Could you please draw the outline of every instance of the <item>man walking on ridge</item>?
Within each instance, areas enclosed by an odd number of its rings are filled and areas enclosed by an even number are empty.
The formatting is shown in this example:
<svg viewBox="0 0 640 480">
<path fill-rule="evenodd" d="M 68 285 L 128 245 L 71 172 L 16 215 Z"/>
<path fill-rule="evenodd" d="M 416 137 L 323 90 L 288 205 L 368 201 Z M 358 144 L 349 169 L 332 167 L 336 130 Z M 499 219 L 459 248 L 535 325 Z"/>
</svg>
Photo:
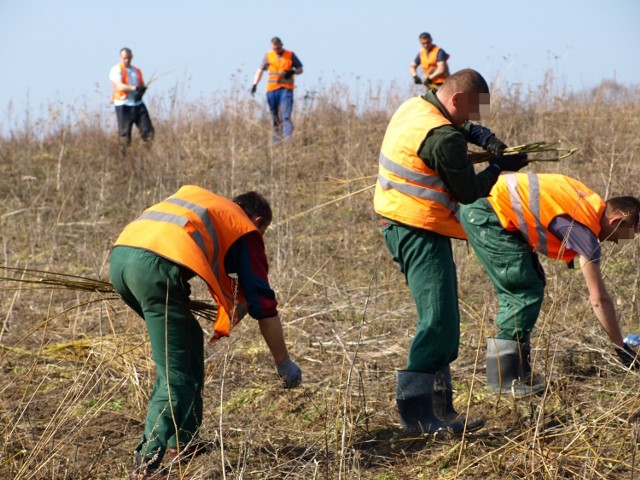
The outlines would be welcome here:
<svg viewBox="0 0 640 480">
<path fill-rule="evenodd" d="M 254 76 L 251 92 L 253 97 L 264 71 L 268 71 L 267 90 L 267 99 L 273 122 L 273 141 L 277 142 L 290 137 L 294 129 L 291 118 L 293 106 L 294 75 L 303 74 L 303 65 L 293 51 L 284 50 L 282 40 L 278 37 L 271 38 L 272 48 L 265 56 Z"/>
<path fill-rule="evenodd" d="M 449 55 L 437 45 L 433 44 L 431 34 L 424 32 L 419 35 L 419 42 L 423 46 L 410 65 L 410 72 L 415 84 L 423 84 L 428 88 L 433 88 L 442 85 L 449 76 L 449 68 L 447 62 Z M 417 73 L 418 65 L 423 69 L 425 77 L 423 81 Z"/>
<path fill-rule="evenodd" d="M 131 132 L 134 124 L 139 128 L 142 139 L 146 142 L 152 140 L 154 135 L 154 129 L 147 108 L 142 100 L 147 88 L 144 82 L 141 70 L 131 64 L 133 56 L 131 49 L 125 47 L 120 50 L 120 63 L 112 67 L 109 77 L 113 87 L 112 101 L 115 107 L 118 129 L 120 151 L 123 155 L 131 142 Z"/>
<path fill-rule="evenodd" d="M 459 203 L 469 203 L 489 194 L 501 171 L 515 171 L 527 165 L 525 154 L 502 155 L 501 151 L 507 147 L 491 131 L 467 120 L 479 120 L 481 111 L 488 108 L 490 98 L 488 85 L 480 73 L 466 68 L 450 76 L 438 90 L 429 90 L 425 95 L 405 101 L 392 116 L 384 137 L 379 158 L 379 172 L 374 199 L 375 211 L 382 216 L 382 232 L 393 259 L 400 266 L 417 307 L 417 328 L 410 347 L 406 369 L 397 373 L 396 401 L 402 424 L 406 433 L 435 432 L 443 428 L 461 433 L 465 422 L 455 412 L 449 364 L 457 358 L 459 341 L 459 316 L 456 273 L 450 238 L 466 238 L 458 219 Z M 467 156 L 467 140 L 497 155 L 488 168 L 477 174 Z M 466 428 L 479 428 L 480 423 Z"/>
<path fill-rule="evenodd" d="M 632 239 L 638 230 L 640 201 L 633 197 L 616 197 L 606 201 L 579 181 L 561 174 L 509 174 L 501 177 L 491 191 L 490 196 L 461 207 L 461 221 L 471 245 L 497 292 L 499 307 L 495 322 L 499 330 L 495 338 L 488 338 L 486 359 L 487 385 L 496 392 L 513 393 L 517 397 L 540 392 L 545 387 L 531 374 L 529 337 L 538 317 L 544 296 L 545 276 L 537 254 L 564 261 L 572 267 L 575 256 L 579 256 L 581 270 L 585 280 L 594 313 L 607 334 L 623 364 L 627 366 L 638 364 L 633 350 L 624 343 L 617 319 L 613 302 L 605 287 L 600 266 L 600 241 L 615 242 Z"/>
<path fill-rule="evenodd" d="M 228 200 L 198 186 L 189 185 L 182 187 L 173 195 L 146 210 L 125 228 L 116 241 L 111 254 L 110 269 L 111 282 L 124 301 L 145 321 L 156 371 L 155 383 L 149 401 L 144 433 L 135 453 L 136 465 L 130 480 L 167 479 L 159 465 L 166 451 L 173 462 L 201 451 L 197 438 L 203 415 L 202 392 L 205 377 L 203 331 L 190 309 L 190 279 L 197 275 L 204 280 L 218 307 L 212 342 L 220 337 L 229 335 L 231 329 L 247 312 L 258 321 L 260 331 L 273 357 L 278 375 L 283 379 L 286 388 L 294 388 L 301 383 L 301 370 L 288 355 L 274 293 L 268 282 L 268 263 L 262 238 L 272 219 L 272 212 L 267 200 L 256 192 L 249 192 Z"/>
</svg>

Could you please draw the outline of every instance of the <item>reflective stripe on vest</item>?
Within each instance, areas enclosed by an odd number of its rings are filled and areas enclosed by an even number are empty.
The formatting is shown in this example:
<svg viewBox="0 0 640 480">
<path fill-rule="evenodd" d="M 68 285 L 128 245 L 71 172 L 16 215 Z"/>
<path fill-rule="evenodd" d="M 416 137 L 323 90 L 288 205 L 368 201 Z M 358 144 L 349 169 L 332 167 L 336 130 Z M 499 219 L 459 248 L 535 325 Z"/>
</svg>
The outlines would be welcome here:
<svg viewBox="0 0 640 480">
<path fill-rule="evenodd" d="M 114 244 L 119 245 L 146 249 L 192 271 L 205 281 L 212 296 L 218 304 L 218 308 L 212 341 L 222 336 L 228 336 L 231 328 L 246 314 L 246 301 L 237 283 L 226 271 L 224 264 L 224 258 L 228 250 L 235 241 L 243 235 L 256 230 L 255 226 L 238 205 L 198 186 L 183 186 L 176 194 L 149 208 L 125 228 Z"/>
<path fill-rule="evenodd" d="M 436 106 L 420 97 L 414 97 L 401 105 L 391 118 L 384 137 L 379 158 L 379 170 L 374 198 L 374 209 L 379 215 L 402 224 L 431 231 L 446 236 L 456 238 L 467 238 L 459 220 L 459 205 L 455 198 L 450 194 L 441 178 L 419 157 L 418 152 L 432 129 L 452 124 Z"/>
<path fill-rule="evenodd" d="M 548 245 L 547 230 L 540 221 L 541 216 L 540 207 L 540 188 L 537 175 L 533 174 L 526 174 L 529 181 L 529 208 L 534 217 L 535 223 L 535 230 L 537 234 L 537 248 L 540 253 L 548 256 Z M 526 241 L 531 244 L 533 239 L 529 239 L 529 229 L 525 218 L 520 195 L 518 191 L 518 182 L 515 174 L 507 174 L 505 176 L 512 206 L 518 222 L 518 229 L 523 235 Z"/>
<path fill-rule="evenodd" d="M 500 222 L 505 229 L 513 232 L 518 231 L 531 248 L 551 258 L 570 262 L 578 253 L 566 247 L 566 239 L 557 237 L 550 232 L 549 227 L 557 216 L 566 216 L 586 227 L 597 237 L 602 229 L 600 223 L 606 204 L 601 197 L 577 180 L 560 174 L 532 174 L 513 173 L 500 176 L 487 198 Z"/>
<path fill-rule="evenodd" d="M 394 162 L 381 153 L 379 159 L 380 165 L 389 171 L 406 180 L 408 180 L 419 185 L 414 185 L 406 183 L 397 182 L 386 178 L 379 173 L 378 180 L 383 189 L 387 190 L 393 188 L 405 194 L 437 202 L 441 204 L 451 211 L 457 218 L 459 215 L 459 206 L 457 202 L 452 201 L 448 195 L 432 188 L 445 188 L 444 184 L 439 177 L 416 172 Z"/>
<path fill-rule="evenodd" d="M 211 222 L 206 208 L 200 206 L 177 198 L 167 198 L 165 202 L 175 204 L 191 210 L 200 218 L 208 233 L 212 241 L 214 249 L 212 259 L 210 263 L 214 273 L 218 271 L 218 261 L 219 243 L 216 235 L 214 226 Z M 153 211 L 149 211 L 142 214 L 137 220 L 150 220 L 171 223 L 183 227 L 189 222 L 188 218 L 180 215 L 163 212 Z M 208 258 L 205 241 L 201 234 L 197 229 L 190 233 L 194 241 L 198 246 L 206 258 Z"/>
<path fill-rule="evenodd" d="M 280 57 L 274 50 L 267 52 L 268 71 L 267 92 L 276 90 L 280 88 L 294 89 L 294 78 L 285 79 L 284 76 L 285 72 L 293 68 L 293 51 L 284 50 Z"/>
</svg>

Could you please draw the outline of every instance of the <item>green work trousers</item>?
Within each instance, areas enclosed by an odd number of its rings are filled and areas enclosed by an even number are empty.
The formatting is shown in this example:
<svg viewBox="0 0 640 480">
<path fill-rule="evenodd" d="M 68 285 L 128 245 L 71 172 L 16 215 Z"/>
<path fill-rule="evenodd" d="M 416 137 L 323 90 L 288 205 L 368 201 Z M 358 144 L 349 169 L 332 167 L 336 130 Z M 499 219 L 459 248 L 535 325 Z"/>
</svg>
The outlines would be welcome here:
<svg viewBox="0 0 640 480">
<path fill-rule="evenodd" d="M 403 273 L 417 308 L 417 323 L 416 332 L 410 347 L 406 371 L 428 373 L 432 374 L 445 367 L 457 358 L 459 342 L 459 318 L 456 271 L 449 238 L 430 231 L 394 224 L 388 224 L 383 227 L 383 235 L 394 261 L 398 263 Z"/>
<path fill-rule="evenodd" d="M 136 451 L 137 462 L 149 463 L 152 467 L 159 465 L 166 449 L 186 445 L 196 434 L 201 424 L 203 411 L 202 390 L 204 379 L 204 342 L 202 329 L 192 314 L 189 306 L 190 286 L 183 277 L 179 266 L 149 251 L 142 249 L 121 246 L 117 246 L 112 249 L 110 268 L 111 282 L 124 301 L 145 321 L 150 341 L 152 357 L 156 367 L 156 377 L 149 401 L 144 433 Z"/>
<path fill-rule="evenodd" d="M 528 342 L 541 308 L 544 294 L 545 276 L 537 255 L 519 233 L 508 231 L 503 227 L 488 201 L 483 198 L 471 204 L 461 206 L 461 222 L 468 236 L 468 240 L 494 286 L 499 300 L 499 309 L 495 320 L 499 331 L 495 338 Z"/>
</svg>

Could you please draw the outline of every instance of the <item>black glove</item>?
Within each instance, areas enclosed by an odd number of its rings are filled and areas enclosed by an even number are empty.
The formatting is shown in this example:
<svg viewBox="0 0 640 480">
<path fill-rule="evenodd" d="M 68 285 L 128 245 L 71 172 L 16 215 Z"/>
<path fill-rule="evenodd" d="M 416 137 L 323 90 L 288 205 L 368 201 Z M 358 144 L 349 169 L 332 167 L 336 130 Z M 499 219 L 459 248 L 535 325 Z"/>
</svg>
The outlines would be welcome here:
<svg viewBox="0 0 640 480">
<path fill-rule="evenodd" d="M 490 165 L 498 165 L 501 171 L 506 171 L 515 172 L 519 170 L 528 165 L 527 154 L 519 153 L 514 153 L 500 156 L 490 161 Z"/>
<path fill-rule="evenodd" d="M 256 92 L 257 88 L 257 84 L 253 84 L 255 85 L 252 85 L 251 92 L 252 97 Z"/>
<path fill-rule="evenodd" d="M 284 386 L 288 389 L 297 387 L 301 383 L 302 379 L 302 374 L 301 370 L 296 363 L 292 361 L 288 355 L 285 360 L 281 364 L 277 365 L 277 372 L 280 378 L 284 380 Z"/>
<path fill-rule="evenodd" d="M 290 69 L 290 70 L 285 71 L 284 75 L 282 76 L 286 79 L 290 79 L 295 74 L 295 70 L 294 69 Z"/>
<path fill-rule="evenodd" d="M 141 101 L 143 96 L 148 88 L 145 86 L 137 86 L 135 87 L 134 100 L 137 101 Z"/>
<path fill-rule="evenodd" d="M 636 352 L 629 345 L 625 344 L 623 349 L 615 346 L 615 350 L 622 364 L 627 368 L 640 369 L 640 360 L 638 357 Z"/>
<path fill-rule="evenodd" d="M 498 157 L 502 155 L 502 151 L 507 148 L 507 145 L 495 136 L 496 135 L 491 135 L 487 140 L 483 148 L 487 151 L 493 154 Z"/>
<path fill-rule="evenodd" d="M 467 137 L 468 141 L 482 148 L 487 151 L 494 152 L 488 148 L 490 144 L 493 147 L 495 144 L 503 149 L 508 147 L 505 144 L 496 138 L 494 133 L 489 129 L 481 125 L 469 122 L 470 124 Z"/>
<path fill-rule="evenodd" d="M 413 78 L 414 83 L 418 85 L 420 85 L 422 84 L 422 80 L 421 79 L 418 75 L 414 75 Z"/>
</svg>

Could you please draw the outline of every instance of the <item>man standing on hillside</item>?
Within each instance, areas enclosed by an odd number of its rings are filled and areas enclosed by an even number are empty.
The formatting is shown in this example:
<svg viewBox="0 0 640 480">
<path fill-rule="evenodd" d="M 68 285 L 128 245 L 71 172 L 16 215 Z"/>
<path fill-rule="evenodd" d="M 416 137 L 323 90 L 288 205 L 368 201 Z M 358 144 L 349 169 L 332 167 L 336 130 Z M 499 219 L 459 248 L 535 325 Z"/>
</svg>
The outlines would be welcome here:
<svg viewBox="0 0 640 480">
<path fill-rule="evenodd" d="M 449 75 L 449 68 L 447 62 L 449 55 L 437 45 L 433 44 L 431 34 L 424 32 L 419 35 L 419 42 L 423 46 L 410 65 L 410 72 L 415 84 L 423 84 L 428 88 L 433 88 L 442 85 Z M 417 73 L 417 66 L 422 66 L 425 77 L 423 81 Z"/>
<path fill-rule="evenodd" d="M 154 129 L 148 112 L 142 98 L 147 88 L 144 82 L 141 70 L 131 64 L 133 56 L 131 50 L 125 47 L 120 50 L 120 63 L 112 67 L 109 78 L 113 86 L 112 100 L 115 107 L 118 129 L 120 150 L 123 154 L 131 142 L 131 132 L 134 124 L 139 128 L 142 138 L 145 142 L 153 139 Z"/>
<path fill-rule="evenodd" d="M 284 50 L 282 40 L 278 37 L 271 38 L 272 48 L 265 56 L 254 76 L 251 94 L 254 95 L 264 71 L 268 71 L 267 90 L 267 99 L 273 122 L 273 141 L 277 142 L 290 137 L 294 129 L 291 119 L 293 103 L 294 75 L 299 75 L 303 73 L 303 65 L 293 51 Z"/>
<path fill-rule="evenodd" d="M 200 449 L 196 439 L 203 415 L 202 392 L 205 372 L 204 361 L 203 331 L 190 309 L 190 279 L 197 275 L 204 280 L 218 307 L 212 342 L 223 336 L 228 336 L 232 328 L 247 312 L 258 321 L 260 331 L 273 357 L 278 374 L 284 381 L 285 388 L 293 388 L 301 384 L 301 370 L 288 355 L 274 293 L 268 282 L 268 263 L 262 236 L 272 220 L 272 211 L 265 198 L 255 192 L 249 192 L 228 200 L 200 187 L 189 185 L 181 188 L 173 195 L 146 210 L 121 233 L 112 251 L 110 265 L 111 283 L 123 299 L 145 322 L 151 345 L 151 352 L 156 368 L 156 378 L 149 402 L 144 434 L 135 454 L 136 466 L 130 478 L 134 480 L 147 480 L 168 477 L 160 475 L 160 463 L 166 451 L 172 460 L 196 454 Z"/>
<path fill-rule="evenodd" d="M 450 76 L 440 88 L 404 102 L 392 116 L 384 137 L 379 158 L 379 171 L 374 200 L 375 211 L 382 216 L 382 232 L 393 259 L 399 264 L 416 304 L 418 316 L 416 333 L 411 343 L 406 370 L 398 371 L 396 398 L 401 421 L 406 433 L 435 432 L 444 428 L 458 433 L 464 429 L 464 419 L 460 420 L 453 406 L 451 378 L 449 364 L 457 358 L 459 339 L 459 317 L 456 274 L 450 238 L 466 238 L 458 219 L 458 203 L 469 203 L 488 194 L 502 170 L 515 171 L 527 165 L 526 155 L 500 155 L 506 145 L 485 128 L 467 121 L 479 119 L 481 111 L 489 107 L 489 88 L 483 77 L 475 70 L 465 69 Z M 467 140 L 498 155 L 487 169 L 477 174 L 467 156 Z"/>
<path fill-rule="evenodd" d="M 632 239 L 638 229 L 640 201 L 633 197 L 616 197 L 606 201 L 579 181 L 559 174 L 510 174 L 501 177 L 491 191 L 490 196 L 461 207 L 461 222 L 468 236 L 468 240 L 493 284 L 498 295 L 499 309 L 495 322 L 499 330 L 495 338 L 487 338 L 487 383 L 494 391 L 522 396 L 540 392 L 545 387 L 531 375 L 529 336 L 537 320 L 543 300 L 546 277 L 537 257 L 538 252 L 553 259 L 566 261 L 572 267 L 574 258 L 578 256 L 595 315 L 607 334 L 622 362 L 627 366 L 636 363 L 634 351 L 624 343 L 612 300 L 605 287 L 600 267 L 600 243 L 605 240 L 615 242 Z"/>
</svg>

